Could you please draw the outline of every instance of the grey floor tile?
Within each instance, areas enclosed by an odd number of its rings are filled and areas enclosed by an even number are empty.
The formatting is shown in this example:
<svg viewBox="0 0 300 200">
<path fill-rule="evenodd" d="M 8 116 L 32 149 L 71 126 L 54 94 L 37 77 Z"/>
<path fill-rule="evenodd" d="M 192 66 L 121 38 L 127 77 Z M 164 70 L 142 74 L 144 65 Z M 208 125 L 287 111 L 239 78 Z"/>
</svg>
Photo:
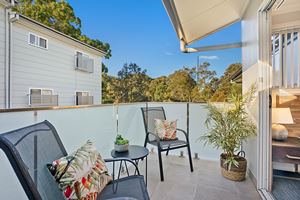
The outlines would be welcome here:
<svg viewBox="0 0 300 200">
<path fill-rule="evenodd" d="M 260 198 L 253 184 L 249 178 L 242 182 L 236 182 L 225 179 L 221 174 L 219 164 L 220 162 L 203 160 L 193 160 L 194 166 L 194 171 L 192 174 L 190 171 L 188 159 L 170 155 L 168 156 L 163 155 L 163 162 L 165 181 L 161 183 L 160 178 L 157 155 L 156 153 L 150 153 L 148 157 L 148 190 L 151 200 L 256 200 Z M 145 174 L 145 162 L 140 162 L 139 167 L 141 174 Z"/>
</svg>

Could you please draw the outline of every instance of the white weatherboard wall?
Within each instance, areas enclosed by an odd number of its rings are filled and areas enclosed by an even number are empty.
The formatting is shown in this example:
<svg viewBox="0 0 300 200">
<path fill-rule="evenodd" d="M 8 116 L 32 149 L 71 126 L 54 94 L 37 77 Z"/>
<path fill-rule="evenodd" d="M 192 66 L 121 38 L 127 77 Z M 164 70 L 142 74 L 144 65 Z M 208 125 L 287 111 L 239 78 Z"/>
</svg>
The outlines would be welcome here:
<svg viewBox="0 0 300 200">
<path fill-rule="evenodd" d="M 12 130 L 46 120 L 50 121 L 56 128 L 63 143 L 66 148 L 67 152 L 72 152 L 88 140 L 93 141 L 104 158 L 110 158 L 110 152 L 113 148 L 113 143 L 117 133 L 117 119 L 116 114 L 118 109 L 119 117 L 119 132 L 130 140 L 130 144 L 143 145 L 145 136 L 145 132 L 143 123 L 142 114 L 140 108 L 146 106 L 145 102 L 138 104 L 132 104 L 115 106 L 111 105 L 96 107 L 73 109 L 64 109 L 37 111 L 37 116 L 34 115 L 34 111 L 14 112 L 0 113 L 0 133 L 6 132 Z M 207 112 L 204 107 L 205 104 L 190 104 L 190 137 L 191 149 L 193 153 L 199 153 L 200 159 L 218 160 L 220 152 L 211 148 L 210 146 L 204 146 L 202 142 L 198 142 L 197 138 L 204 134 L 207 130 L 204 125 Z M 1 184 L 0 191 L 1 199 L 27 199 L 25 194 L 4 153 L 0 149 L 0 180 L 6 180 L 5 184 Z M 163 106 L 165 110 L 168 119 L 178 119 L 178 128 L 186 129 L 186 103 L 149 103 L 149 106 Z M 169 153 L 179 155 L 179 151 L 172 151 Z M 159 175 L 158 166 L 157 164 L 157 175 Z"/>
<path fill-rule="evenodd" d="M 243 76 L 243 92 L 247 92 L 252 83 L 258 83 L 258 22 L 258 10 L 263 0 L 251 0 L 246 11 L 242 21 L 242 40 L 243 44 L 242 51 Z M 258 148 L 257 143 L 257 137 L 248 140 L 245 147 L 247 159 L 249 162 L 248 166 L 255 178 L 257 178 L 257 156 L 258 158 L 257 151 Z M 249 112 L 251 115 L 258 125 L 258 100 L 256 97 L 255 101 L 249 109 Z"/>
<path fill-rule="evenodd" d="M 94 96 L 94 103 L 97 104 L 101 103 L 101 63 L 100 52 L 97 56 L 92 49 L 90 50 L 82 45 L 72 45 L 72 42 L 67 42 L 70 40 L 51 31 L 29 22 L 21 18 L 20 21 L 14 22 L 12 26 L 12 65 L 11 82 L 12 88 L 11 103 L 13 108 L 20 107 L 28 107 L 29 97 L 28 98 L 29 88 L 46 88 L 53 89 L 53 94 L 59 96 L 58 102 L 60 106 L 67 105 L 75 105 L 75 91 L 89 91 L 91 96 Z M 77 50 L 84 52 L 94 59 L 94 72 L 92 73 L 83 72 L 75 69 L 75 54 Z M 28 44 L 28 36 L 29 32 L 33 33 L 48 39 L 48 49 L 44 49 L 32 46 Z"/>
<path fill-rule="evenodd" d="M 5 85 L 4 80 L 5 82 L 5 73 L 4 69 L 5 65 L 5 9 L 3 5 L 1 3 L 0 5 L 0 109 L 5 107 L 5 94 L 4 89 Z"/>
</svg>

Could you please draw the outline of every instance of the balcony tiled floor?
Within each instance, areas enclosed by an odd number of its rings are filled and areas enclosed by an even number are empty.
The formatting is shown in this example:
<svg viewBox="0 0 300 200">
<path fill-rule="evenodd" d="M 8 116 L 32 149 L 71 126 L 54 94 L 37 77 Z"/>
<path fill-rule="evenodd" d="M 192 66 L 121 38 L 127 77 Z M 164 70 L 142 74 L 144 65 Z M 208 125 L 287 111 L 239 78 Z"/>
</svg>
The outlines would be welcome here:
<svg viewBox="0 0 300 200">
<path fill-rule="evenodd" d="M 190 172 L 188 160 L 187 158 L 180 158 L 176 156 L 163 156 L 164 169 L 165 175 L 165 182 L 160 182 L 157 154 L 155 153 L 150 153 L 148 157 L 148 189 L 151 200 L 227 200 L 253 200 L 260 199 L 259 195 L 256 190 L 255 187 L 249 178 L 242 182 L 236 182 L 230 181 L 222 177 L 220 172 L 219 163 L 214 161 L 198 160 L 193 160 L 194 166 L 194 173 Z M 142 174 L 144 174 L 144 161 L 138 166 Z"/>
</svg>

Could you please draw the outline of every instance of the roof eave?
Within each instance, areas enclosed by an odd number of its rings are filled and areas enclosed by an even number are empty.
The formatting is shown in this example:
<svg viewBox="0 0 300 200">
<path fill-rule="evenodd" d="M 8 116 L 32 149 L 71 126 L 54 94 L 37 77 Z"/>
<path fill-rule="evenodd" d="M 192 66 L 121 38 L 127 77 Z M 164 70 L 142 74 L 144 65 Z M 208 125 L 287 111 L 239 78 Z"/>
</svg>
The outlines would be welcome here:
<svg viewBox="0 0 300 200">
<path fill-rule="evenodd" d="M 165 8 L 172 24 L 177 34 L 177 37 L 181 40 L 187 45 L 189 45 L 193 43 L 198 40 L 202 39 L 210 35 L 219 31 L 224 28 L 229 26 L 239 21 L 241 21 L 249 4 L 250 1 L 248 0 L 242 9 L 241 8 L 240 18 L 237 19 L 222 26 L 217 29 L 206 34 L 202 36 L 197 38 L 190 41 L 187 41 L 184 30 L 182 27 L 182 24 L 179 18 L 177 10 L 173 0 L 162 0 Z"/>
<path fill-rule="evenodd" d="M 20 18 L 21 18 L 37 25 L 41 27 L 56 33 L 57 34 L 58 34 L 64 37 L 74 41 L 80 44 L 81 45 L 82 45 L 91 49 L 98 52 L 99 53 L 104 57 L 107 53 L 103 51 L 92 46 L 85 43 L 70 36 L 63 33 L 52 28 L 41 23 L 26 16 L 19 14 Z"/>
</svg>

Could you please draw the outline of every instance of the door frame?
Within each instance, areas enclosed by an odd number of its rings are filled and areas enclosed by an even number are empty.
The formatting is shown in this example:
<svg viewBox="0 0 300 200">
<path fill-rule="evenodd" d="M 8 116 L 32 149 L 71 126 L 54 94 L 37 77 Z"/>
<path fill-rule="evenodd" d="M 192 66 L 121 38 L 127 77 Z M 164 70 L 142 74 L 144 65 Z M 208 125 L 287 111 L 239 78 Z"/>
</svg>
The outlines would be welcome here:
<svg viewBox="0 0 300 200">
<path fill-rule="evenodd" d="M 272 7 L 276 0 L 264 0 L 260 7 L 258 11 L 258 40 L 259 38 L 258 61 L 259 66 L 258 71 L 258 84 L 259 112 L 258 135 L 258 159 L 257 166 L 258 170 L 257 179 L 257 187 L 260 194 L 263 199 L 274 199 L 271 194 L 272 184 L 272 148 L 271 125 L 271 119 L 270 98 L 272 82 L 271 47 L 271 15 L 270 11 Z"/>
</svg>

